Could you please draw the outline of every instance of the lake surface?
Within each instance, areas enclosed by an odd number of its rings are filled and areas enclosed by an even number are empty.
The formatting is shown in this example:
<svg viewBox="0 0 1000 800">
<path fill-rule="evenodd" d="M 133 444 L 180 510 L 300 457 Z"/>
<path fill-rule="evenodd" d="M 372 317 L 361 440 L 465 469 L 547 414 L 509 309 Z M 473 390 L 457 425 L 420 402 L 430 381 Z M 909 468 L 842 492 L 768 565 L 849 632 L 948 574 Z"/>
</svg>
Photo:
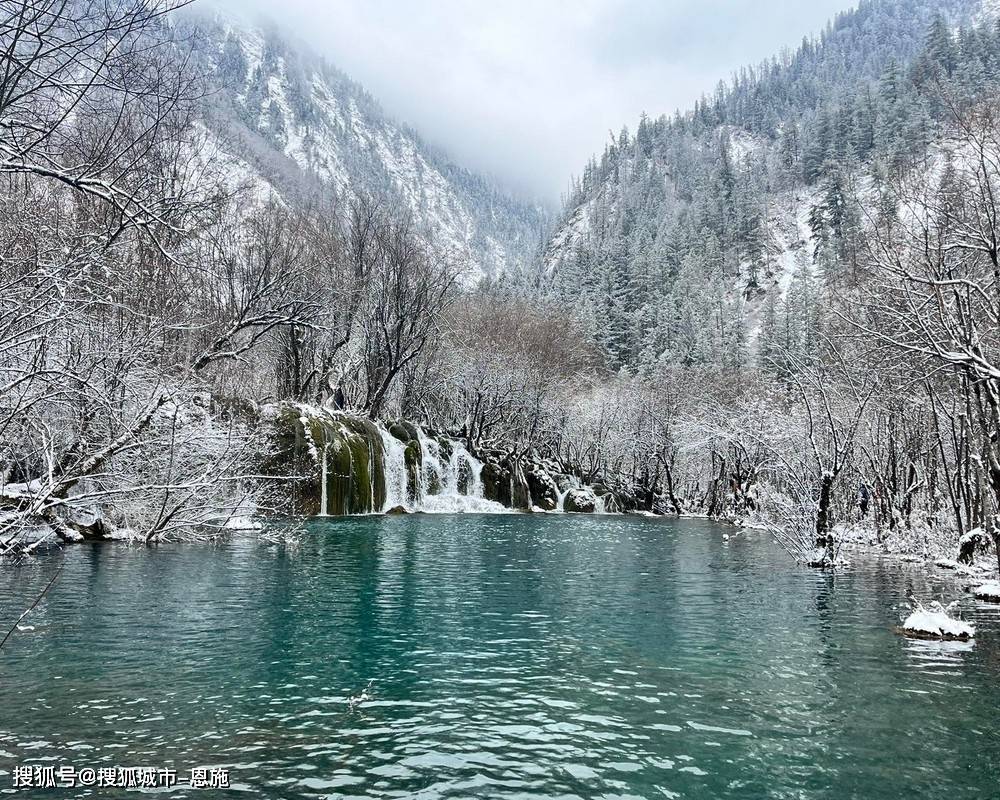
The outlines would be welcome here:
<svg viewBox="0 0 1000 800">
<path fill-rule="evenodd" d="M 954 598 L 957 589 L 897 562 L 872 560 L 836 576 L 797 568 L 763 534 L 723 538 L 730 530 L 704 522 L 565 515 L 437 516 L 342 518 L 317 522 L 296 548 L 241 539 L 216 544 L 157 547 L 79 546 L 17 571 L 0 572 L 0 615 L 5 629 L 63 560 L 64 570 L 51 592 L 0 653 L 0 793 L 12 792 L 12 768 L 24 764 L 175 767 L 184 777 L 193 765 L 226 766 L 233 790 L 175 788 L 156 797 L 671 798 L 995 798 L 1000 796 L 1000 607 L 963 601 L 964 613 L 981 627 L 975 645 L 911 642 L 892 633 L 906 594 Z M 135 792 L 95 789 L 29 790 L 14 797 L 137 797 Z M 347 701 L 372 680 L 371 697 L 352 710 Z"/>
</svg>

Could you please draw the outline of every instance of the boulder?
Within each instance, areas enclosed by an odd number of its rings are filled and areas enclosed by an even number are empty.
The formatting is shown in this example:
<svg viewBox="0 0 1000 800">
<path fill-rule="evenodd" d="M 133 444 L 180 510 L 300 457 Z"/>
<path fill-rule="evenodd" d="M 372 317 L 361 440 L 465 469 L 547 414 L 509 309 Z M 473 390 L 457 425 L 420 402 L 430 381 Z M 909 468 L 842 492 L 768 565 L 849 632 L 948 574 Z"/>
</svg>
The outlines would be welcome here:
<svg viewBox="0 0 1000 800">
<path fill-rule="evenodd" d="M 976 528 L 967 532 L 960 538 L 959 547 L 958 562 L 969 565 L 973 564 L 975 555 L 978 553 L 982 554 L 986 552 L 989 546 L 989 539 L 985 532 L 982 528 Z"/>
<path fill-rule="evenodd" d="M 932 601 L 925 607 L 918 602 L 914 602 L 914 608 L 899 629 L 900 633 L 913 638 L 966 641 L 975 637 L 975 627 L 951 615 L 952 606 L 944 607 L 939 601 Z"/>
<path fill-rule="evenodd" d="M 98 509 L 73 509 L 67 521 L 69 526 L 86 540 L 104 540 L 112 538 L 114 528 L 102 516 Z"/>
<path fill-rule="evenodd" d="M 405 420 L 398 420 L 388 425 L 388 430 L 391 435 L 405 444 L 418 440 L 419 436 L 415 425 Z"/>
<path fill-rule="evenodd" d="M 565 497 L 563 507 L 566 512 L 581 513 L 592 513 L 596 510 L 597 502 L 597 498 L 591 489 L 587 488 L 577 488 L 569 491 Z"/>
<path fill-rule="evenodd" d="M 545 469 L 537 464 L 531 464 L 525 474 L 530 494 L 531 504 L 536 507 L 548 511 L 555 510 L 558 506 L 559 491 L 555 482 Z"/>
<path fill-rule="evenodd" d="M 491 459 L 485 462 L 481 474 L 484 497 L 508 507 L 512 507 L 512 474 L 510 469 L 507 465 Z"/>
<path fill-rule="evenodd" d="M 393 507 L 386 511 L 386 515 L 404 515 L 409 513 L 405 507 L 401 505 L 398 505 Z"/>
</svg>

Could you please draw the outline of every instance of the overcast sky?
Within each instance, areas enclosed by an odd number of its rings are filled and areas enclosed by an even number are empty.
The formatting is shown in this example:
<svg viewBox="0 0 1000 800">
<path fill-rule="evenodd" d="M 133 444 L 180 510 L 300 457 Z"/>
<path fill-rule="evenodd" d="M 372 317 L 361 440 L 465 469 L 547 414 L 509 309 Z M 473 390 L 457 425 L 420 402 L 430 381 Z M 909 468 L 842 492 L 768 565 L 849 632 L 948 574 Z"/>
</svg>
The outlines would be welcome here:
<svg viewBox="0 0 1000 800">
<path fill-rule="evenodd" d="M 797 45 L 805 34 L 818 32 L 835 13 L 851 6 L 853 0 L 218 0 L 230 8 L 255 11 L 278 21 L 370 90 L 390 114 L 412 125 L 428 140 L 444 147 L 460 164 L 493 174 L 516 191 L 554 202 L 590 156 L 626 123 L 633 130 L 641 112 L 654 116 L 686 108 L 735 69 Z"/>
</svg>

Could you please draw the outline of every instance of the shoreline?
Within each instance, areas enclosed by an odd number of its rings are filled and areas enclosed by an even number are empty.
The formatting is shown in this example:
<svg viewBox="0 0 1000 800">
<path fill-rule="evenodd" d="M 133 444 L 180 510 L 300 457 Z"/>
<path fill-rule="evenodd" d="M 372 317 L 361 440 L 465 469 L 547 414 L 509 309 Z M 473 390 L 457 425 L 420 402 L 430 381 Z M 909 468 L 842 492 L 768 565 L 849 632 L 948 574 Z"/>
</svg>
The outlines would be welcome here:
<svg viewBox="0 0 1000 800">
<path fill-rule="evenodd" d="M 922 566 L 928 575 L 950 576 L 968 582 L 1000 579 L 1000 571 L 992 554 L 980 554 L 972 565 L 963 564 L 948 556 L 941 546 L 922 554 L 905 543 L 899 535 L 877 542 L 874 529 L 852 525 L 845 529 L 841 522 L 838 537 L 840 555 L 887 558 Z M 260 534 L 267 530 L 269 520 L 252 517 L 231 518 L 226 525 L 202 537 L 184 537 L 147 543 L 141 536 L 131 534 L 125 529 L 116 529 L 103 538 L 80 537 L 73 541 L 62 541 L 52 531 L 23 541 L 30 555 L 69 545 L 87 543 L 140 545 L 203 543 L 245 534 Z M 456 515 L 483 516 L 534 515 L 560 517 L 638 517 L 660 520 L 701 520 L 735 528 L 735 537 L 746 531 L 765 534 L 773 540 L 773 536 L 765 525 L 757 521 L 728 518 L 714 518 L 699 513 L 662 514 L 646 511 L 612 512 L 583 512 L 507 509 L 502 512 L 437 512 L 420 510 L 409 512 L 404 516 L 428 516 Z M 401 516 L 390 512 L 331 516 L 293 517 L 287 518 L 299 525 L 320 519 L 330 520 Z"/>
</svg>

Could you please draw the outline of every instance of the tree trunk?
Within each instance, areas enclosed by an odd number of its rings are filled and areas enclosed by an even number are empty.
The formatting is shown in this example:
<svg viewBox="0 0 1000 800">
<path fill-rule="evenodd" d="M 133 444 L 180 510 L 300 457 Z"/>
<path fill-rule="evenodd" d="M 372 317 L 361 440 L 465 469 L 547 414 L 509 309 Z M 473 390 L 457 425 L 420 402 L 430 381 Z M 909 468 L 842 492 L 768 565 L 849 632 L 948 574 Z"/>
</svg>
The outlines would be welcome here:
<svg viewBox="0 0 1000 800">
<path fill-rule="evenodd" d="M 707 512 L 708 518 L 717 518 L 720 514 L 721 508 L 719 487 L 724 484 L 726 469 L 726 458 L 713 452 L 713 467 L 717 456 L 719 464 L 718 474 L 714 476 L 710 487 L 709 502 Z"/>
<path fill-rule="evenodd" d="M 827 561 L 832 563 L 834 556 L 834 544 L 831 529 L 832 522 L 830 511 L 833 495 L 833 484 L 835 477 L 831 472 L 824 472 L 821 478 L 820 496 L 816 522 L 816 547 L 825 551 Z"/>
<path fill-rule="evenodd" d="M 664 479 L 667 496 L 675 512 L 680 515 L 682 510 L 678 499 L 675 494 L 673 478 L 671 469 L 669 463 L 664 459 L 662 462 L 664 470 Z"/>
<path fill-rule="evenodd" d="M 1000 529 L 995 526 L 993 533 L 993 539 L 995 551 L 996 556 L 998 564 L 998 571 L 1000 571 Z"/>
</svg>

